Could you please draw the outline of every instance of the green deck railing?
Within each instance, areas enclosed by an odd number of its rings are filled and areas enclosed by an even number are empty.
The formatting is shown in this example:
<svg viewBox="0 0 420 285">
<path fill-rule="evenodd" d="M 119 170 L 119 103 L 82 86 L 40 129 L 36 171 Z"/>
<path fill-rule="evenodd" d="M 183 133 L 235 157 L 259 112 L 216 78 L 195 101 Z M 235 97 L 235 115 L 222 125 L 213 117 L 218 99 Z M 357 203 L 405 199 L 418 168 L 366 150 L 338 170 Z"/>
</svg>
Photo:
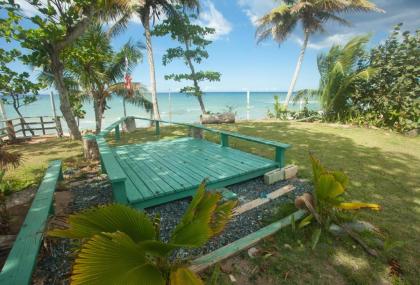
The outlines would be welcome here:
<svg viewBox="0 0 420 285">
<path fill-rule="evenodd" d="M 199 129 L 216 134 L 220 136 L 220 144 L 224 147 L 229 147 L 229 137 L 231 137 L 246 141 L 248 141 L 265 145 L 275 148 L 275 155 L 274 159 L 279 165 L 279 167 L 285 167 L 285 153 L 286 149 L 291 145 L 283 143 L 265 139 L 251 136 L 244 135 L 237 133 L 217 129 L 209 128 L 203 125 L 199 124 L 193 124 L 150 119 L 151 118 L 146 118 L 134 116 L 129 117 L 124 117 L 110 125 L 99 134 L 99 136 L 104 137 L 114 130 L 114 135 L 117 142 L 120 138 L 120 125 L 125 119 L 130 118 L 152 122 L 155 127 L 155 131 L 156 135 L 160 135 L 160 123 L 178 125 L 187 127 L 191 130 L 193 128 Z"/>
</svg>

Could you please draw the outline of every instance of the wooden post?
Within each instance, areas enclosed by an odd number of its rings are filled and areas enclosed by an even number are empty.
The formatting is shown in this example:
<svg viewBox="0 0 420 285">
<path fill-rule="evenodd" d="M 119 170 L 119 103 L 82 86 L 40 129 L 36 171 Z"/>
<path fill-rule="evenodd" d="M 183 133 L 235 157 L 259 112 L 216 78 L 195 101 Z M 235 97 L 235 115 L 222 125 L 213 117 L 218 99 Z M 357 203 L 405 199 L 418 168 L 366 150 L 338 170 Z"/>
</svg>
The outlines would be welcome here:
<svg viewBox="0 0 420 285">
<path fill-rule="evenodd" d="M 84 155 L 85 159 L 93 160 L 97 160 L 99 157 L 99 151 L 95 136 L 90 134 L 88 134 L 83 136 L 83 143 Z"/>
<path fill-rule="evenodd" d="M 155 121 L 156 132 L 155 130 L 155 132 L 158 137 L 160 134 L 160 122 L 159 121 Z"/>
<path fill-rule="evenodd" d="M 4 107 L 3 102 L 4 101 L 0 100 L 0 109 L 1 117 L 0 124 L 0 128 L 4 128 L 6 126 L 5 122 L 7 121 L 7 117 Z"/>
<path fill-rule="evenodd" d="M 223 147 L 228 147 L 229 145 L 229 136 L 227 134 L 221 133 L 220 134 L 220 142 Z"/>
<path fill-rule="evenodd" d="M 280 169 L 281 168 L 285 166 L 285 149 L 281 147 L 276 147 L 275 154 L 275 160 L 279 165 Z"/>
<path fill-rule="evenodd" d="M 118 141 L 119 141 L 121 137 L 120 134 L 120 130 L 119 125 L 118 123 L 115 127 L 115 140 Z"/>
<path fill-rule="evenodd" d="M 202 129 L 194 127 L 189 127 L 189 135 L 194 138 L 198 139 L 202 139 L 204 138 L 203 131 Z"/>
<path fill-rule="evenodd" d="M 22 131 L 24 137 L 26 137 L 26 131 L 24 121 L 21 117 L 20 119 L 20 123 Z"/>
<path fill-rule="evenodd" d="M 13 122 L 12 120 L 8 120 L 6 121 L 7 133 L 8 137 L 10 141 L 12 141 L 16 140 L 16 134 L 14 128 Z"/>
<path fill-rule="evenodd" d="M 57 134 L 58 137 L 62 137 L 63 136 L 63 132 L 61 124 L 60 117 L 56 116 L 55 118 L 54 116 L 54 120 L 56 124 L 56 128 Z"/>
<path fill-rule="evenodd" d="M 44 135 L 46 134 L 44 126 L 43 117 L 41 116 L 40 115 L 40 119 L 43 136 Z"/>
<path fill-rule="evenodd" d="M 124 120 L 125 129 L 128 133 L 132 132 L 136 130 L 136 123 L 134 117 L 126 117 Z"/>
</svg>

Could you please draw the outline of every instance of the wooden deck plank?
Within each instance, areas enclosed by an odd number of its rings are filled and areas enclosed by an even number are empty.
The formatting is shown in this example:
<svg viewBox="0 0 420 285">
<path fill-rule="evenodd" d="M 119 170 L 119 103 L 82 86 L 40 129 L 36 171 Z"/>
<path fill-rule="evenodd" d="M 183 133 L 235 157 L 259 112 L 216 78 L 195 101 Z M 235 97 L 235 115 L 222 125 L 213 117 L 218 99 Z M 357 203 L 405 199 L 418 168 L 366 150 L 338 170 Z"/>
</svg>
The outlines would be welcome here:
<svg viewBox="0 0 420 285">
<path fill-rule="evenodd" d="M 173 189 L 166 184 L 161 183 L 162 179 L 159 180 L 155 175 L 148 167 L 145 163 L 141 163 L 130 158 L 127 153 L 125 153 L 120 150 L 117 154 L 120 162 L 125 163 L 126 167 L 125 170 L 131 171 L 130 177 L 137 188 L 143 195 L 146 198 L 158 196 L 162 193 L 168 192 L 172 192 Z M 140 185 L 136 185 L 136 183 L 142 181 L 143 181 L 146 187 L 141 187 Z"/>
<path fill-rule="evenodd" d="M 179 176 L 169 168 L 163 164 L 158 164 L 155 157 L 152 159 L 149 158 L 150 155 L 144 152 L 142 148 L 138 147 L 134 147 L 128 152 L 128 156 L 136 161 L 137 158 L 147 158 L 147 164 L 154 173 L 156 175 L 165 183 L 166 183 L 173 189 L 183 189 L 189 186 L 188 182 L 182 179 L 182 176 Z"/>
</svg>

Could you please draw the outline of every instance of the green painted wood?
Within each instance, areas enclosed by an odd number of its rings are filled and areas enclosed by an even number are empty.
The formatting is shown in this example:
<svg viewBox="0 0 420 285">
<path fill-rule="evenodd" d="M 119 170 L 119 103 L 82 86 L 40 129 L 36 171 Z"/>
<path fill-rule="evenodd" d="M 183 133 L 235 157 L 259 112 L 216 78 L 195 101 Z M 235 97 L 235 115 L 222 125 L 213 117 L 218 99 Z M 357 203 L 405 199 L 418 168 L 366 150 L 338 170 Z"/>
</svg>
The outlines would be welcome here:
<svg viewBox="0 0 420 285">
<path fill-rule="evenodd" d="M 228 147 L 229 145 L 229 137 L 228 135 L 224 133 L 220 133 L 220 144 L 224 147 Z"/>
<path fill-rule="evenodd" d="M 280 169 L 281 168 L 285 166 L 285 149 L 280 147 L 276 147 L 275 154 L 275 160 L 279 165 Z"/>
<path fill-rule="evenodd" d="M 194 193 L 203 179 L 208 178 L 208 187 L 213 188 L 226 186 L 260 176 L 270 170 L 274 169 L 278 166 L 274 161 L 262 158 L 255 159 L 254 155 L 246 153 L 227 147 L 222 147 L 210 142 L 189 137 L 168 141 L 150 142 L 143 144 L 120 146 L 115 148 L 113 152 L 122 169 L 127 176 L 126 191 L 129 203 L 139 208 L 148 207 L 190 196 Z"/>
<path fill-rule="evenodd" d="M 160 134 L 160 122 L 159 121 L 155 121 L 155 133 L 158 137 Z"/>
<path fill-rule="evenodd" d="M 51 162 L 40 185 L 24 221 L 14 244 L 11 250 L 0 274 L 0 284 L 15 285 L 19 285 L 30 284 L 32 273 L 36 263 L 37 257 L 44 233 L 45 227 L 52 208 L 55 188 L 57 183 L 62 178 L 61 169 L 61 161 L 56 160 Z"/>
<path fill-rule="evenodd" d="M 292 214 L 257 231 L 236 241 L 218 249 L 206 255 L 200 257 L 192 261 L 190 269 L 196 272 L 200 271 L 229 257 L 234 255 L 240 251 L 250 247 L 258 242 L 263 239 L 275 233 L 291 223 L 293 216 L 295 221 L 299 220 L 305 215 L 306 211 L 298 210 Z"/>
<path fill-rule="evenodd" d="M 115 127 L 115 140 L 118 141 L 119 141 L 121 136 L 120 133 L 120 128 L 118 123 Z"/>
</svg>

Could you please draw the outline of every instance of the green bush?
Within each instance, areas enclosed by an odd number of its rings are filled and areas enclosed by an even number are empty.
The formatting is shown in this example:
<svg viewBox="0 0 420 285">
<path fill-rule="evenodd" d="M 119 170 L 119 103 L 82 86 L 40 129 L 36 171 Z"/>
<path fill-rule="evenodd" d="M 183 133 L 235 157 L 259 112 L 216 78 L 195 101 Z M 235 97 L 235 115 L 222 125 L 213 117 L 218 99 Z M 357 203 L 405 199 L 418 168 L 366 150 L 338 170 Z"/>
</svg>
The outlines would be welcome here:
<svg viewBox="0 0 420 285">
<path fill-rule="evenodd" d="M 402 132 L 417 128 L 419 128 L 420 118 L 420 29 L 412 34 L 409 31 L 401 32 L 401 23 L 394 28 L 387 40 L 371 50 L 364 58 L 359 61 L 358 68 L 363 69 L 370 67 L 375 69 L 373 76 L 367 81 L 361 80 L 357 82 L 355 90 L 351 98 L 353 109 L 353 115 L 359 123 L 368 124 L 380 127 L 386 127 Z"/>
</svg>

